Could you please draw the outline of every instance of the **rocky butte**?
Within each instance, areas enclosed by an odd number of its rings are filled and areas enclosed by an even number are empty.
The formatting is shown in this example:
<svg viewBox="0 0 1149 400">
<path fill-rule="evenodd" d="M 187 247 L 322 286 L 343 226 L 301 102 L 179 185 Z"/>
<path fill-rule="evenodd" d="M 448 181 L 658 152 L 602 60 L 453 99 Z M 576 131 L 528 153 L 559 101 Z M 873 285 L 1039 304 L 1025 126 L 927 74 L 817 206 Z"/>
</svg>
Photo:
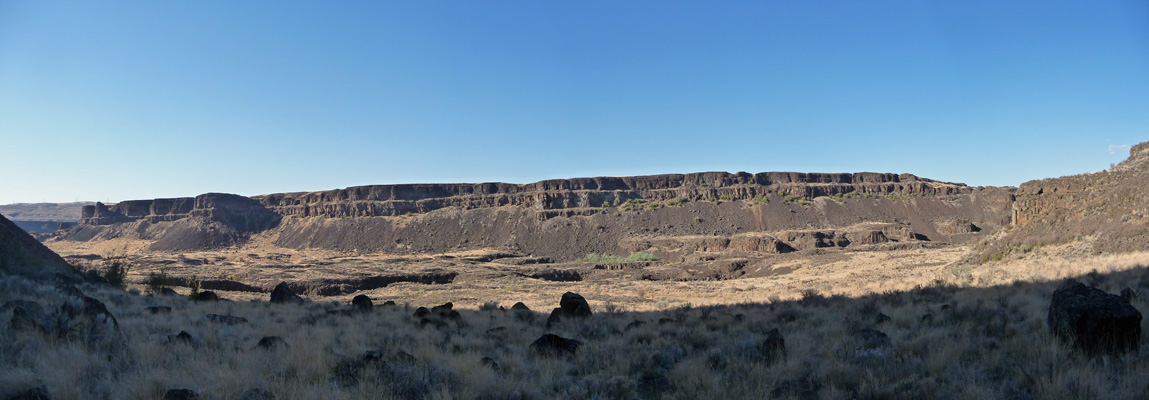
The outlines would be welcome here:
<svg viewBox="0 0 1149 400">
<path fill-rule="evenodd" d="M 774 252 L 892 242 L 923 241 L 959 242 L 1011 223 L 1015 188 L 976 187 L 921 178 L 913 175 L 884 173 L 707 172 L 686 174 L 562 179 L 523 184 L 500 183 L 371 185 L 316 192 L 279 193 L 249 197 L 214 193 L 188 198 L 125 201 L 113 205 L 97 204 L 83 207 L 80 225 L 64 234 L 64 240 L 87 241 L 121 237 L 149 240 L 153 251 L 177 251 L 241 245 L 253 235 L 271 235 L 276 246 L 403 254 L 430 253 L 487 248 L 570 261 L 591 252 L 623 255 L 633 251 L 650 251 L 676 257 L 699 251 L 736 250 Z"/>
</svg>

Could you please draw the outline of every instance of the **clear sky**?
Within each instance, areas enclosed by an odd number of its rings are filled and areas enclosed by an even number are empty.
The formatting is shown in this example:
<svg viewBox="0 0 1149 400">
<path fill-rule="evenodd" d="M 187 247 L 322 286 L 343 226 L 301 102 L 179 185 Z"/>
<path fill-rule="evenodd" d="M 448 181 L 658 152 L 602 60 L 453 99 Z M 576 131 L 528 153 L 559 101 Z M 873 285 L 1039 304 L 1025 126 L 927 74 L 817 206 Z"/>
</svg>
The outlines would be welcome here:
<svg viewBox="0 0 1149 400">
<path fill-rule="evenodd" d="M 1027 180 L 1100 170 L 1127 157 L 1127 145 L 1149 140 L 1149 1 L 1014 2 L 616 1 L 101 1 L 97 2 L 0 0 L 0 203 L 87 200 L 112 201 L 225 192 L 249 195 L 388 183 L 501 181 L 523 183 L 552 178 L 717 171 L 894 172 L 977 185 L 1017 185 Z"/>
</svg>

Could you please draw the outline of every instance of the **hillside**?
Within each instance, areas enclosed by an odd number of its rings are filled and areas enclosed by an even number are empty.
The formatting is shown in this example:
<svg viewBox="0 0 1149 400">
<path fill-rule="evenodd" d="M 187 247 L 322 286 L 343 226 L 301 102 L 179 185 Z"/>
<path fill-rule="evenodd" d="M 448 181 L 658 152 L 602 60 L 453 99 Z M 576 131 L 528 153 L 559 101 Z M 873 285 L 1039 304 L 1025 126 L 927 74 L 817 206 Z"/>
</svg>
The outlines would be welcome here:
<svg viewBox="0 0 1149 400">
<path fill-rule="evenodd" d="M 11 221 L 0 214 L 0 272 L 40 279 L 59 277 L 67 279 L 73 279 L 78 277 L 76 270 L 58 255 L 33 238 Z"/>
</svg>

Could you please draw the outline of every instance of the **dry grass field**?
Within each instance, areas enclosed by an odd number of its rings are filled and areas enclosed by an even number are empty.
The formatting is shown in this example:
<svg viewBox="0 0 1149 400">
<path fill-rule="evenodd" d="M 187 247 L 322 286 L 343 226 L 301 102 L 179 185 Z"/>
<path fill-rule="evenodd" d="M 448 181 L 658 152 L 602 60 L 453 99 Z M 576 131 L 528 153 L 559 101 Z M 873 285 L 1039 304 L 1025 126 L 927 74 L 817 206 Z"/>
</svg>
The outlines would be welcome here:
<svg viewBox="0 0 1149 400">
<path fill-rule="evenodd" d="M 184 297 L 143 295 L 104 286 L 81 285 L 79 290 L 103 303 L 118 322 L 118 328 L 101 335 L 64 335 L 5 324 L 0 339 L 0 398 L 41 386 L 53 399 L 159 399 L 170 389 L 190 389 L 207 399 L 267 398 L 288 399 L 483 399 L 774 398 L 867 399 L 898 398 L 1137 399 L 1149 390 L 1147 349 L 1124 356 L 1087 357 L 1063 345 L 1048 333 L 1045 317 L 1055 281 L 1019 281 L 1012 284 L 982 287 L 939 284 L 906 291 L 890 290 L 863 296 L 824 295 L 809 291 L 799 299 L 710 306 L 677 305 L 658 311 L 622 311 L 596 305 L 590 318 L 568 318 L 550 325 L 545 310 L 558 306 L 559 295 L 539 300 L 534 311 L 500 310 L 507 302 L 460 310 L 457 316 L 413 316 L 421 302 L 376 307 L 370 312 L 330 312 L 350 309 L 343 301 L 325 301 L 294 305 L 252 301 L 191 302 Z M 47 313 L 74 299 L 58 288 L 7 276 L 0 281 L 0 304 L 23 300 L 39 303 Z M 1112 271 L 1079 277 L 1112 293 L 1127 286 L 1143 293 L 1149 288 L 1149 270 L 1143 267 L 1125 268 L 1115 259 Z M 530 344 L 547 332 L 583 342 L 571 355 L 536 354 Z M 263 349 L 258 342 L 268 336 L 280 336 L 285 344 Z M 241 317 L 246 322 L 212 322 L 208 314 Z M 147 307 L 171 307 L 170 313 L 153 314 Z M 13 319 L 14 307 L 8 306 L 0 318 Z M 592 304 L 602 304 L 591 292 L 582 292 Z M 773 329 L 785 340 L 779 349 Z M 1143 310 L 1146 304 L 1134 299 L 1134 306 Z"/>
<path fill-rule="evenodd" d="M 970 245 L 801 253 L 751 260 L 749 266 L 768 272 L 745 278 L 683 281 L 636 279 L 631 275 L 592 275 L 581 281 L 558 282 L 524 276 L 531 266 L 473 261 L 473 253 L 409 257 L 279 250 L 272 252 L 253 247 L 207 252 L 174 254 L 135 252 L 130 241 L 89 244 L 48 243 L 63 255 L 120 253 L 131 267 L 125 289 L 84 283 L 78 289 L 106 306 L 119 328 L 96 332 L 64 311 L 82 303 L 67 290 L 14 277 L 0 278 L 0 322 L 0 368 L 0 399 L 39 387 L 53 399 L 159 399 L 172 389 L 189 389 L 206 399 L 517 399 L 794 398 L 798 399 L 993 398 L 1029 399 L 1142 398 L 1149 389 L 1149 353 L 1146 349 L 1126 355 L 1089 357 L 1056 340 L 1045 325 L 1052 290 L 1063 278 L 1074 277 L 1114 294 L 1127 286 L 1149 300 L 1149 253 L 1099 255 L 1088 251 L 1087 243 L 1020 249 L 993 263 L 969 264 Z M 223 276 L 258 287 L 270 287 L 285 276 L 302 280 L 421 270 L 451 271 L 459 275 L 448 284 L 401 283 L 331 296 L 308 295 L 306 304 L 270 304 L 266 292 L 218 291 L 224 301 L 196 302 L 187 299 L 190 287 L 174 287 L 180 295 L 148 295 L 147 276 L 158 273 L 209 279 Z M 549 312 L 567 291 L 583 294 L 595 315 L 548 323 Z M 546 333 L 582 342 L 572 354 L 540 355 L 530 345 Z M 17 324 L 16 307 L 39 308 L 40 328 Z M 366 294 L 377 306 L 370 312 L 349 312 L 351 297 Z M 453 302 L 455 314 L 416 316 L 417 309 Z M 285 345 L 260 347 L 261 338 L 280 337 Z M 653 263 L 646 269 L 685 268 L 683 263 Z M 244 322 L 213 319 L 207 315 L 239 316 Z M 535 311 L 509 310 L 518 301 Z M 170 312 L 154 313 L 148 307 L 170 307 Z M 1144 311 L 1146 303 L 1134 298 L 1132 305 Z"/>
</svg>

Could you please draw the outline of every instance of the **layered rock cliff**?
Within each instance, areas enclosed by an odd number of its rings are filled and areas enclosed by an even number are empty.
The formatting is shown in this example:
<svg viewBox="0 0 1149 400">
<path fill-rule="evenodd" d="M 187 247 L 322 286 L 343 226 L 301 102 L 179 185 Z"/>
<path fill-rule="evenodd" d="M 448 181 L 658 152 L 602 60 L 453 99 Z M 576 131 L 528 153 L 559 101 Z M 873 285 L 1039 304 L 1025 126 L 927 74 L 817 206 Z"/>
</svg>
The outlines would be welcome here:
<svg viewBox="0 0 1149 400">
<path fill-rule="evenodd" d="M 171 250 L 241 243 L 247 235 L 267 231 L 279 246 L 398 253 L 442 252 L 466 248 L 497 248 L 564 259 L 574 258 L 590 252 L 620 253 L 630 250 L 635 237 L 708 235 L 731 236 L 753 232 L 780 234 L 785 230 L 825 229 L 871 222 L 901 224 L 924 240 L 959 240 L 983 228 L 995 228 L 1009 223 L 1013 188 L 979 188 L 921 178 L 907 174 L 863 173 L 709 173 L 551 180 L 522 185 L 502 183 L 378 185 L 317 192 L 271 194 L 248 198 L 234 195 L 208 194 L 190 198 L 130 201 L 108 206 L 98 204 L 84 208 L 81 225 L 67 236 L 74 241 L 126 236 L 155 240 L 154 250 Z M 782 244 L 801 249 L 798 236 Z M 858 244 L 870 233 L 853 233 Z"/>
<path fill-rule="evenodd" d="M 997 259 L 1014 249 L 1065 243 L 1080 240 L 1090 241 L 1095 252 L 1120 252 L 1138 250 L 1149 250 L 1149 141 L 1132 147 L 1129 158 L 1111 169 L 1085 174 L 1031 181 L 1019 186 L 1011 214 L 1015 228 L 983 253 L 983 259 Z"/>
</svg>

